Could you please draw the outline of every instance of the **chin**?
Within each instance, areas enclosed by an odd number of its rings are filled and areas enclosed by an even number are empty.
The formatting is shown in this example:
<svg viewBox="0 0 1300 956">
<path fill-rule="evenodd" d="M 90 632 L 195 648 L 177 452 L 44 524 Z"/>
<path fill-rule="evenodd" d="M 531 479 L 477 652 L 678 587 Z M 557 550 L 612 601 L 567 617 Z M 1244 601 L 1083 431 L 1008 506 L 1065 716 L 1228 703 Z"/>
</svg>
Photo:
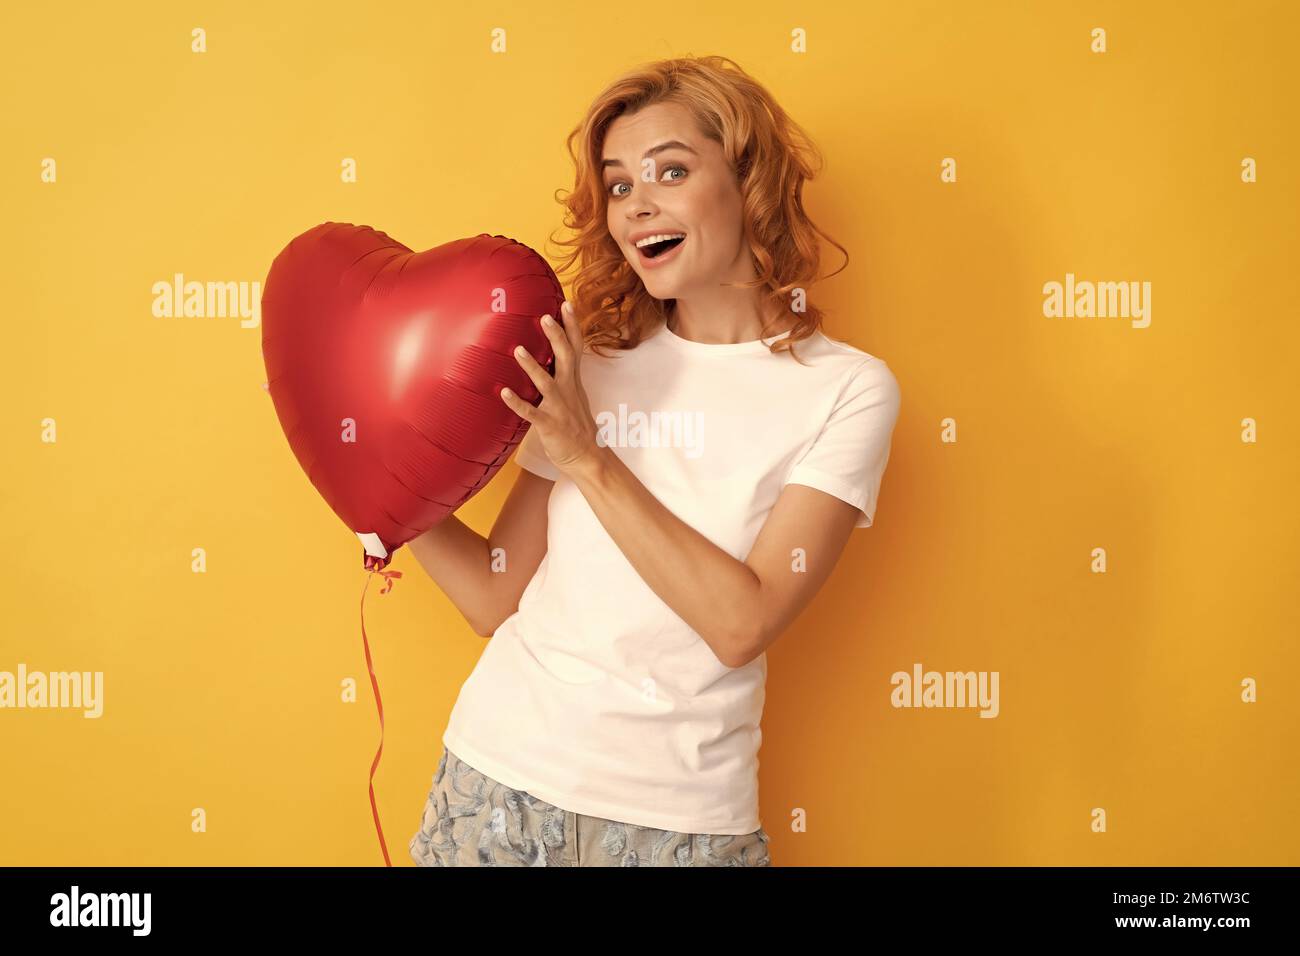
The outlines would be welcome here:
<svg viewBox="0 0 1300 956">
<path fill-rule="evenodd" d="M 657 277 L 652 276 L 648 278 L 643 277 L 642 281 L 646 290 L 653 298 L 662 300 L 676 297 L 676 291 L 673 284 L 658 281 Z"/>
<path fill-rule="evenodd" d="M 643 284 L 650 295 L 658 300 L 678 298 L 683 286 L 681 282 L 656 273 L 652 271 L 641 276 Z"/>
</svg>

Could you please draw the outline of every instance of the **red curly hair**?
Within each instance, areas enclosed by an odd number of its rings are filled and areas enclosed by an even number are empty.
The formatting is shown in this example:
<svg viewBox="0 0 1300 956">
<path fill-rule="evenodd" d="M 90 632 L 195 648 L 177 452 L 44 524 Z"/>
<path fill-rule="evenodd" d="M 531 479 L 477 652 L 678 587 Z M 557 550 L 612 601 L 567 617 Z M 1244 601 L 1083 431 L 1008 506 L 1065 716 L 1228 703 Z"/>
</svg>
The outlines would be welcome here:
<svg viewBox="0 0 1300 956">
<path fill-rule="evenodd" d="M 721 55 L 667 59 L 643 65 L 615 81 L 594 100 L 586 116 L 569 135 L 566 143 L 575 165 L 575 188 L 565 196 L 555 194 L 566 210 L 564 226 L 573 232 L 572 238 L 555 243 L 573 250 L 561 257 L 560 273 L 578 271 L 571 284 L 574 313 L 582 324 L 584 341 L 600 354 L 600 348 L 631 349 L 666 316 L 675 300 L 658 300 L 650 295 L 608 231 L 601 164 L 604 139 L 613 120 L 660 101 L 683 104 L 693 115 L 701 133 L 720 144 L 736 175 L 743 202 L 744 233 L 758 276 L 744 287 L 763 289 L 761 314 L 774 316 L 763 325 L 765 339 L 781 314 L 789 310 L 797 321 L 789 336 L 769 346 L 775 354 L 810 336 L 821 326 L 822 313 L 807 297 L 807 286 L 818 279 L 821 235 L 843 253 L 847 267 L 848 251 L 814 224 L 802 205 L 802 187 L 822 166 L 821 155 L 806 133 L 785 113 L 768 91 L 733 61 Z M 802 291 L 801 309 L 793 308 L 791 298 Z"/>
</svg>

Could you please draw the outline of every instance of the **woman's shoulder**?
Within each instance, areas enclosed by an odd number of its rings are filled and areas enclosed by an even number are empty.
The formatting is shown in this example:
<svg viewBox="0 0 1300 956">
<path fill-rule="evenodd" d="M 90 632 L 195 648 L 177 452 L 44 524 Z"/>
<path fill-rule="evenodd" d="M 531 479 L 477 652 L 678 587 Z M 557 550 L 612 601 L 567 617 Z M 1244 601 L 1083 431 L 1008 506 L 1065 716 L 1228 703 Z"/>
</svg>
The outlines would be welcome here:
<svg viewBox="0 0 1300 956">
<path fill-rule="evenodd" d="M 846 341 L 835 338 L 829 335 L 822 329 L 817 329 L 808 341 L 813 342 L 824 353 L 837 357 L 844 365 L 856 368 L 873 363 L 887 365 L 884 359 Z"/>
<path fill-rule="evenodd" d="M 795 345 L 800 355 L 809 357 L 813 364 L 821 367 L 839 390 L 852 392 L 882 387 L 894 391 L 898 390 L 897 381 L 887 362 L 881 357 L 845 341 L 832 337 L 819 328 L 813 335 Z"/>
</svg>

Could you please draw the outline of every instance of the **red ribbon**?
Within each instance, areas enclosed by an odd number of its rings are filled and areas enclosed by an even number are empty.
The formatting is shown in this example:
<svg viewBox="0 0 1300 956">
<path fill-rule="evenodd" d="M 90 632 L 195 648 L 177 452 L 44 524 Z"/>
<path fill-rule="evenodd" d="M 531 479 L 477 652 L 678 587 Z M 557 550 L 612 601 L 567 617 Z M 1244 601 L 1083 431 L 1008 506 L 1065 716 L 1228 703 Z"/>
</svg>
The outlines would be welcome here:
<svg viewBox="0 0 1300 956">
<path fill-rule="evenodd" d="M 373 785 L 373 778 L 383 750 L 384 723 L 382 702 L 364 624 L 364 605 L 365 597 L 371 578 L 377 573 L 386 579 L 384 587 L 378 593 L 385 594 L 391 589 L 395 579 L 403 577 L 401 572 L 381 570 L 389 563 L 387 559 L 381 561 L 366 555 L 365 566 L 368 572 L 361 600 L 361 623 L 364 650 L 380 721 L 381 735 L 379 746 L 370 768 L 369 797 L 374 821 L 386 866 L 392 866 L 385 842 L 377 808 Z"/>
</svg>

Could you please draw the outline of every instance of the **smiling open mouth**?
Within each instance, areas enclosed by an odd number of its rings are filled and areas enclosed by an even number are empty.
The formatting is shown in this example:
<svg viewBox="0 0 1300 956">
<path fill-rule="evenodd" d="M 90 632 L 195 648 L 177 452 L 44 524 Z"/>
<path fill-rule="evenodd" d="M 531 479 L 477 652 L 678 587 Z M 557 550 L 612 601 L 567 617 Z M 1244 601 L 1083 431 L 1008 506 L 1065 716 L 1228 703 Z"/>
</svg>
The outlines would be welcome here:
<svg viewBox="0 0 1300 956">
<path fill-rule="evenodd" d="M 638 247 L 638 251 L 646 258 L 654 259 L 684 242 L 684 237 L 677 237 L 649 244 L 649 245 Z"/>
</svg>

